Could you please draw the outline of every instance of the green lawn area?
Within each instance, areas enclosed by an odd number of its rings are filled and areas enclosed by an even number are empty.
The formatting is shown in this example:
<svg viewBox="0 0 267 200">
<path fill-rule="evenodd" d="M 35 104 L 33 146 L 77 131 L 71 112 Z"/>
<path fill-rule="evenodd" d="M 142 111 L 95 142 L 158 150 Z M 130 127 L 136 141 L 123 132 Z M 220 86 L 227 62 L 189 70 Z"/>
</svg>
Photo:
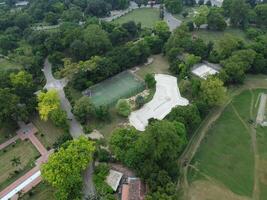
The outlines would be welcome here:
<svg viewBox="0 0 267 200">
<path fill-rule="evenodd" d="M 21 65 L 16 63 L 13 63 L 13 62 L 3 58 L 0 58 L 0 72 L 4 70 L 15 69 L 21 69 Z"/>
<path fill-rule="evenodd" d="M 4 189 L 6 187 L 14 181 L 23 175 L 32 168 L 33 168 L 35 164 L 34 165 L 35 160 L 39 157 L 39 153 L 36 148 L 32 145 L 30 141 L 25 141 L 17 140 L 15 146 L 11 145 L 0 151 L 0 190 Z M 19 157 L 20 159 L 21 165 L 17 166 L 12 166 L 12 162 L 10 161 L 15 157 Z M 11 176 L 11 173 L 14 173 L 15 170 L 19 170 L 19 173 Z"/>
<path fill-rule="evenodd" d="M 24 195 L 19 199 L 24 200 L 54 200 L 56 199 L 54 194 L 55 192 L 53 188 L 49 185 L 46 184 L 42 182 L 39 184 L 33 189 L 29 192 Z"/>
<path fill-rule="evenodd" d="M 49 120 L 45 122 L 46 121 L 41 120 L 38 114 L 35 114 L 33 118 L 31 120 L 33 123 L 37 128 L 39 130 L 36 136 L 47 149 L 52 148 L 53 145 L 57 140 L 60 136 L 64 135 L 64 131 L 61 129 L 57 128 L 53 125 L 51 121 L 49 121 Z"/>
<path fill-rule="evenodd" d="M 154 55 L 151 57 L 155 60 L 152 63 L 146 66 L 145 65 L 141 66 L 139 70 L 135 73 L 139 76 L 144 79 L 146 74 L 151 73 L 157 73 L 170 74 L 169 69 L 169 64 L 166 58 L 161 55 Z"/>
<path fill-rule="evenodd" d="M 160 20 L 159 15 L 159 9 L 153 8 L 139 8 L 141 9 L 136 9 L 130 12 L 125 15 L 114 20 L 115 23 L 119 23 L 120 24 L 130 21 L 134 21 L 137 23 L 141 22 L 143 29 L 144 27 L 151 28 L 152 28 L 155 23 L 155 22 Z"/>
<path fill-rule="evenodd" d="M 233 102 L 226 108 L 224 112 L 211 128 L 201 145 L 194 159 L 193 164 L 201 171 L 190 170 L 189 178 L 193 181 L 199 179 L 203 179 L 203 174 L 216 180 L 224 185 L 236 194 L 244 195 L 250 197 L 252 196 L 254 180 L 254 157 L 251 146 L 251 139 L 248 131 L 235 113 L 232 104 L 236 109 L 240 116 L 248 119 L 250 111 L 250 105 L 252 94 L 248 91 L 246 91 L 233 99 Z"/>
<path fill-rule="evenodd" d="M 15 122 L 9 122 L 11 123 L 6 123 L 0 124 L 0 144 L 1 144 L 8 140 L 16 135 L 17 126 Z"/>
<path fill-rule="evenodd" d="M 89 123 L 89 125 L 93 128 L 98 130 L 105 138 L 105 139 L 109 140 L 110 137 L 113 130 L 119 127 L 119 124 L 125 123 L 127 122 L 127 118 L 121 117 L 116 113 L 115 107 L 111 107 L 110 110 L 110 121 L 105 122 L 105 121 L 94 120 L 90 120 Z"/>
<path fill-rule="evenodd" d="M 207 42 L 211 41 L 215 43 L 215 47 L 217 43 L 225 34 L 230 34 L 234 36 L 239 37 L 245 41 L 248 42 L 248 40 L 245 35 L 244 31 L 243 31 L 239 29 L 232 28 L 228 28 L 224 31 L 214 31 L 201 29 L 201 30 L 194 31 L 193 34 L 199 37 L 205 41 Z"/>
</svg>

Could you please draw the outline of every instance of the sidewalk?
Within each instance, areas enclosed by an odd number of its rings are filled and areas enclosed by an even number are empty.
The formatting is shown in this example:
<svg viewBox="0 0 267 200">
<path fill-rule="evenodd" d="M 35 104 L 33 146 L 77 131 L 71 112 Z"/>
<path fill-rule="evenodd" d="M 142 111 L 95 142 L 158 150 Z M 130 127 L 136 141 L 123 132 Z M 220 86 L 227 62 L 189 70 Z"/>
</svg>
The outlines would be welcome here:
<svg viewBox="0 0 267 200">
<path fill-rule="evenodd" d="M 7 141 L 1 144 L 0 145 L 0 150 L 4 149 L 5 148 L 11 144 L 16 142 L 15 141 L 19 139 L 19 136 L 17 135 Z"/>
</svg>

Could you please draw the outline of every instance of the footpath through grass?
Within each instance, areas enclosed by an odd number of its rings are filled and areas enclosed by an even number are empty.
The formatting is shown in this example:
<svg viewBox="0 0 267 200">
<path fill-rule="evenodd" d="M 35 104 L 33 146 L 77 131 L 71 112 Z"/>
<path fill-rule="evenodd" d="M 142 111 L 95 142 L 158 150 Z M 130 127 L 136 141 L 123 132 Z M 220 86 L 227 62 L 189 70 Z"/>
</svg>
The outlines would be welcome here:
<svg viewBox="0 0 267 200">
<path fill-rule="evenodd" d="M 28 171 L 35 166 L 34 162 L 39 156 L 40 155 L 36 148 L 32 145 L 30 141 L 25 141 L 17 140 L 16 144 L 14 145 L 10 145 L 4 149 L 0 151 L 0 190 L 4 189 L 6 187 L 14 181 L 23 175 Z M 20 159 L 20 163 L 18 166 L 14 165 L 11 161 L 14 157 L 16 157 Z M 18 173 L 14 173 L 16 169 L 20 172 Z"/>
<path fill-rule="evenodd" d="M 254 157 L 251 144 L 251 139 L 248 131 L 235 113 L 232 106 L 234 106 L 240 115 L 245 118 L 249 117 L 251 97 L 252 97 L 249 91 L 247 91 L 233 99 L 232 104 L 228 105 L 223 113 L 213 126 L 211 128 L 201 145 L 192 164 L 200 171 L 191 170 L 189 175 L 191 182 L 198 179 L 203 179 L 203 174 L 221 183 L 235 193 L 241 195 L 251 197 L 252 195 L 254 180 Z"/>
<path fill-rule="evenodd" d="M 155 22 L 160 20 L 159 15 L 160 17 L 159 10 L 160 9 L 154 8 L 139 8 L 141 9 L 136 9 L 132 11 L 121 17 L 120 17 L 113 21 L 120 24 L 130 21 L 134 21 L 137 23 L 141 23 L 142 27 L 145 28 L 151 28 L 154 26 Z"/>
</svg>

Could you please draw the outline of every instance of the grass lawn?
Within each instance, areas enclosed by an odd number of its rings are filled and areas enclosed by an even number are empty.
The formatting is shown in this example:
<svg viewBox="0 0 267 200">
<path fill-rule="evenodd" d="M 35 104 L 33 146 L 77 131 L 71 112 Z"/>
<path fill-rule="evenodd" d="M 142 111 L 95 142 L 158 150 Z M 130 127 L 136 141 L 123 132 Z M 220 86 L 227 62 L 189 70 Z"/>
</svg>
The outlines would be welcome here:
<svg viewBox="0 0 267 200">
<path fill-rule="evenodd" d="M 143 28 L 145 27 L 150 28 L 151 28 L 154 26 L 155 22 L 160 20 L 159 15 L 159 9 L 153 8 L 139 8 L 141 9 L 136 9 L 123 16 L 118 18 L 113 21 L 120 24 L 130 21 L 134 21 L 137 23 L 141 23 Z"/>
<path fill-rule="evenodd" d="M 150 64 L 146 66 L 145 65 L 141 66 L 139 70 L 135 73 L 139 76 L 144 79 L 146 74 L 151 73 L 157 73 L 170 74 L 169 69 L 169 64 L 166 58 L 161 55 L 154 55 L 152 56 L 154 60 L 151 64 Z"/>
<path fill-rule="evenodd" d="M 239 37 L 245 41 L 249 41 L 248 40 L 245 35 L 244 31 L 243 31 L 239 29 L 232 28 L 228 28 L 224 31 L 214 31 L 203 29 L 195 31 L 193 33 L 202 39 L 207 42 L 211 41 L 214 42 L 214 43 L 216 47 L 217 42 L 226 34 L 230 34 L 234 36 Z"/>
<path fill-rule="evenodd" d="M 203 179 L 203 173 L 221 183 L 234 192 L 234 193 L 251 197 L 252 195 L 254 180 L 254 157 L 251 145 L 251 139 L 248 131 L 235 113 L 232 106 L 233 105 L 236 109 L 241 117 L 248 118 L 250 111 L 251 93 L 247 91 L 233 99 L 232 105 L 230 105 L 226 108 L 224 112 L 212 127 L 201 145 L 194 159 L 193 163 L 200 171 L 191 170 L 189 176 L 190 180 Z"/>
<path fill-rule="evenodd" d="M 127 118 L 120 117 L 116 112 L 115 108 L 113 107 L 111 108 L 110 109 L 110 118 L 111 120 L 106 122 L 102 121 L 95 120 L 91 120 L 89 121 L 89 125 L 93 128 L 94 128 L 100 131 L 100 132 L 105 138 L 105 139 L 109 140 L 109 139 L 112 134 L 111 134 L 113 130 L 119 127 L 119 123 L 120 124 L 127 122 Z"/>
<path fill-rule="evenodd" d="M 6 187 L 14 181 L 23 175 L 32 168 L 33 168 L 35 164 L 34 165 L 35 160 L 39 157 L 39 153 L 31 143 L 30 141 L 24 141 L 18 140 L 14 147 L 11 145 L 0 151 L 0 190 L 4 189 Z M 15 157 L 19 157 L 21 162 L 21 165 L 17 166 L 12 166 L 11 160 Z M 14 175 L 15 176 L 9 176 L 16 170 L 18 170 L 21 169 L 19 173 Z M 6 152 L 3 151 L 5 150 Z"/>
<path fill-rule="evenodd" d="M 8 60 L 3 58 L 0 58 L 0 72 L 4 70 L 15 69 L 20 69 L 21 67 L 21 65 Z"/>
<path fill-rule="evenodd" d="M 0 144 L 1 144 L 8 140 L 16 135 L 17 126 L 15 122 L 12 122 L 8 123 L 0 124 Z"/>
<path fill-rule="evenodd" d="M 31 190 L 31 193 L 29 192 L 22 196 L 21 200 L 54 200 L 56 199 L 54 195 L 55 192 L 53 188 L 50 186 L 42 182 L 41 183 L 37 185 L 34 189 Z"/>
<path fill-rule="evenodd" d="M 49 120 L 45 122 L 46 121 L 41 120 L 38 114 L 36 114 L 32 119 L 33 124 L 37 127 L 38 130 L 37 137 L 41 142 L 47 149 L 52 148 L 53 144 L 57 141 L 58 138 L 64 134 L 64 131 L 61 129 L 57 128 L 53 125 L 51 121 L 49 121 Z"/>
</svg>

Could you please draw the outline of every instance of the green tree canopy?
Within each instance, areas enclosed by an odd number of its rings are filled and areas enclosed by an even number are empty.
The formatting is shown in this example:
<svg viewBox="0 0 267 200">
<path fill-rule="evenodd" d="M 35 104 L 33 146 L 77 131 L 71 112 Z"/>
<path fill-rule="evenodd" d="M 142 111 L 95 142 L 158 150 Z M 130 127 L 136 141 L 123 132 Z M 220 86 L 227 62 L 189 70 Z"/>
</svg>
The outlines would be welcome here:
<svg viewBox="0 0 267 200">
<path fill-rule="evenodd" d="M 119 115 L 124 116 L 122 117 L 126 117 L 130 115 L 131 111 L 131 107 L 129 103 L 126 99 L 122 99 L 118 100 L 118 101 L 116 105 L 116 109 Z"/>
<path fill-rule="evenodd" d="M 76 100 L 73 111 L 74 115 L 78 118 L 79 122 L 80 120 L 83 124 L 90 116 L 92 117 L 94 113 L 94 106 L 91 102 L 90 98 L 86 96 L 82 96 L 77 102 Z"/>
<path fill-rule="evenodd" d="M 82 185 L 82 171 L 86 169 L 93 158 L 92 157 L 94 150 L 95 150 L 94 143 L 85 138 L 86 137 L 81 137 L 64 143 L 58 151 L 54 153 L 49 157 L 48 162 L 42 165 L 41 170 L 41 174 L 43 179 L 56 188 L 58 198 L 63 200 L 74 199 L 80 199 L 81 195 Z"/>
</svg>

